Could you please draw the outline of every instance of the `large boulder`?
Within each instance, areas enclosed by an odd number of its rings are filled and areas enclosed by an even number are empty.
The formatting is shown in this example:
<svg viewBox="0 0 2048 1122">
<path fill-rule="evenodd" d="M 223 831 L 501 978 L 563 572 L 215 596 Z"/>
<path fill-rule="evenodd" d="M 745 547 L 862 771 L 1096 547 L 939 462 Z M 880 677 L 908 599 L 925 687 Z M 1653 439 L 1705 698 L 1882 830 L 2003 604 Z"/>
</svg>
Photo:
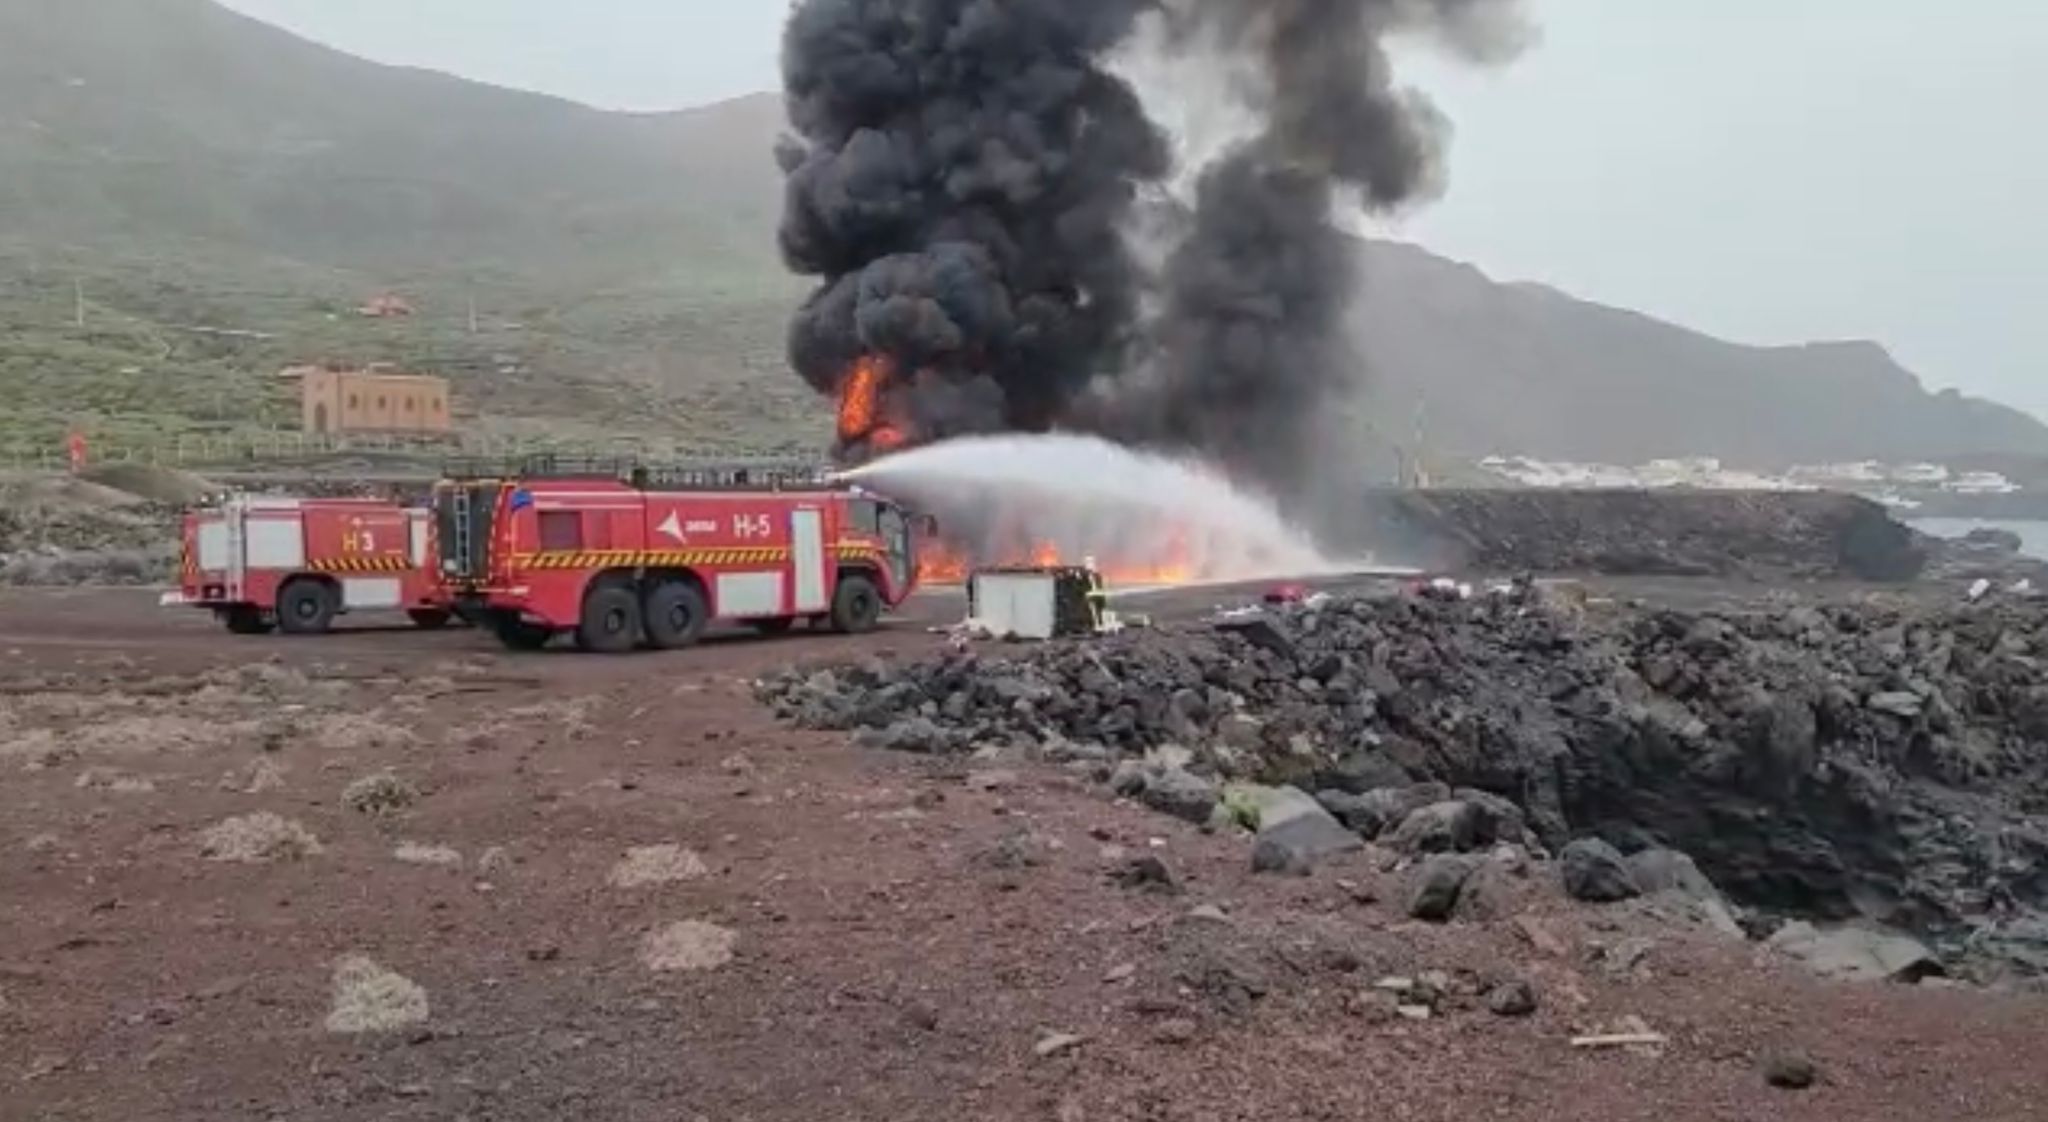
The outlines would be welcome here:
<svg viewBox="0 0 2048 1122">
<path fill-rule="evenodd" d="M 1436 803 L 1416 809 L 1409 813 L 1387 839 L 1386 844 L 1397 851 L 1410 854 L 1431 853 L 1456 853 L 1469 851 L 1480 843 L 1480 814 L 1478 808 L 1469 802 L 1456 800 Z"/>
<path fill-rule="evenodd" d="M 1185 770 L 1167 769 L 1148 774 L 1143 787 L 1136 797 L 1145 805 L 1162 813 L 1199 825 L 1208 823 L 1219 796 L 1214 784 Z"/>
<path fill-rule="evenodd" d="M 1626 859 L 1608 843 L 1597 839 L 1580 839 L 1566 846 L 1559 858 L 1564 889 L 1573 898 L 1588 902 L 1607 903 L 1629 899 L 1640 895 L 1641 891 Z"/>
<path fill-rule="evenodd" d="M 1436 922 L 1448 920 L 1457 908 L 1461 892 L 1472 873 L 1473 865 L 1469 859 L 1451 854 L 1439 854 L 1430 857 L 1419 865 L 1411 882 L 1408 898 L 1408 913 L 1415 918 Z"/>
<path fill-rule="evenodd" d="M 1329 814 L 1316 800 L 1295 788 L 1242 788 L 1240 792 L 1257 817 L 1258 829 L 1253 848 L 1253 866 L 1256 871 L 1305 875 L 1330 857 L 1364 848 L 1362 840 Z"/>
<path fill-rule="evenodd" d="M 1926 946 L 1905 935 L 1876 928 L 1849 926 L 1822 930 L 1805 921 L 1786 924 L 1768 940 L 1768 946 L 1824 976 L 1847 981 L 1890 981 L 1910 983 L 1945 973 L 1941 964 Z"/>
</svg>

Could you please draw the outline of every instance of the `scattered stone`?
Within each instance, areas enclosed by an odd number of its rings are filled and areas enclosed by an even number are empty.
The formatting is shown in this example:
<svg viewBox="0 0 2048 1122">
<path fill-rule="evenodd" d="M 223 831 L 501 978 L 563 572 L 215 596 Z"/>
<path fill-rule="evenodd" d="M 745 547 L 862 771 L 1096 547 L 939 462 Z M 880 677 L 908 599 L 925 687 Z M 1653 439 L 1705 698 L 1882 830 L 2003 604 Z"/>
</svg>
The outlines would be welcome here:
<svg viewBox="0 0 2048 1122">
<path fill-rule="evenodd" d="M 1516 979 L 1501 982 L 1488 991 L 1486 999 L 1488 1009 L 1496 1015 L 1504 1017 L 1525 1017 L 1533 1014 L 1538 1008 L 1537 996 L 1533 986 L 1525 980 Z"/>
<path fill-rule="evenodd" d="M 72 1061 L 68 1056 L 51 1053 L 38 1055 L 31 1060 L 22 1074 L 23 1082 L 34 1082 L 69 1069 Z"/>
<path fill-rule="evenodd" d="M 1721 900 L 1721 895 L 1710 879 L 1701 872 L 1692 858 L 1681 852 L 1666 848 L 1650 848 L 1632 855 L 1626 859 L 1632 878 L 1644 894 L 1673 892 L 1701 899 Z"/>
<path fill-rule="evenodd" d="M 1494 922 L 1505 919 L 1522 910 L 1525 899 L 1532 890 L 1526 873 L 1517 874 L 1515 860 L 1490 856 L 1476 861 L 1458 893 L 1455 914 L 1457 918 L 1473 922 Z"/>
<path fill-rule="evenodd" d="M 1514 921 L 1516 931 L 1535 949 L 1546 956 L 1562 958 L 1569 953 L 1569 947 L 1544 922 L 1532 916 L 1517 916 Z"/>
<path fill-rule="evenodd" d="M 117 794 L 136 794 L 153 793 L 156 789 L 156 783 L 148 778 L 111 769 L 94 767 L 85 769 L 76 779 L 74 785 L 80 789 L 104 791 Z"/>
<path fill-rule="evenodd" d="M 1408 814 L 1382 843 L 1397 851 L 1410 854 L 1468 852 L 1480 844 L 1480 813 L 1473 804 L 1463 801 L 1446 801 L 1418 808 Z"/>
<path fill-rule="evenodd" d="M 1228 617 L 1214 624 L 1218 631 L 1237 635 L 1256 647 L 1270 652 L 1290 662 L 1296 659 L 1296 646 L 1280 628 L 1272 617 L 1264 613 Z"/>
<path fill-rule="evenodd" d="M 1363 906 L 1378 903 L 1381 897 L 1378 887 L 1373 883 L 1348 880 L 1338 880 L 1335 885 L 1345 893 L 1352 903 Z"/>
<path fill-rule="evenodd" d="M 1295 788 L 1265 789 L 1257 799 L 1258 825 L 1252 856 L 1252 868 L 1258 872 L 1306 876 L 1328 858 L 1364 849 L 1364 841 L 1342 825 L 1314 799 Z"/>
<path fill-rule="evenodd" d="M 1655 943 L 1650 939 L 1639 936 L 1623 939 L 1601 950 L 1600 959 L 1609 973 L 1617 977 L 1633 977 L 1643 973 L 1641 968 L 1654 949 Z"/>
<path fill-rule="evenodd" d="M 669 924 L 651 931 L 643 938 L 639 950 L 639 960 L 646 969 L 656 972 L 698 972 L 716 969 L 733 961 L 739 933 L 730 929 L 702 921 L 689 920 Z"/>
<path fill-rule="evenodd" d="M 1145 766 L 1141 760 L 1127 759 L 1118 763 L 1111 775 L 1109 785 L 1114 793 L 1123 798 L 1135 798 L 1143 794 L 1148 784 L 1148 778 Z"/>
<path fill-rule="evenodd" d="M 1802 920 L 1785 924 L 1768 940 L 1766 946 L 1803 964 L 1822 976 L 1848 981 L 1887 981 L 1911 984 L 1946 973 L 1940 962 L 1924 944 L 1904 935 L 1875 928 L 1848 926 L 1824 930 Z"/>
<path fill-rule="evenodd" d="M 1885 713 L 1907 720 L 1916 720 L 1921 717 L 1925 709 L 1925 703 L 1918 695 L 1906 692 L 1886 692 L 1875 694 L 1868 699 L 1867 706 L 1874 711 Z"/>
<path fill-rule="evenodd" d="M 1576 899 L 1598 903 L 1610 903 L 1637 897 L 1641 892 L 1625 858 L 1609 844 L 1597 839 L 1580 839 L 1567 845 L 1560 856 L 1563 884 L 1567 893 Z"/>
<path fill-rule="evenodd" d="M 1155 810 L 1197 825 L 1206 823 L 1217 800 L 1217 792 L 1214 784 L 1183 770 L 1165 770 L 1149 776 L 1142 791 L 1137 796 L 1145 805 Z"/>
<path fill-rule="evenodd" d="M 328 1033 L 345 1034 L 385 1033 L 422 1024 L 431 1016 L 428 995 L 421 986 L 361 955 L 348 955 L 336 962 L 333 973 L 333 995 L 331 1009 L 324 1021 Z"/>
<path fill-rule="evenodd" d="M 1132 963 L 1120 963 L 1106 972 L 1103 979 L 1105 983 L 1116 984 L 1129 980 L 1135 975 L 1137 967 Z"/>
<path fill-rule="evenodd" d="M 42 833 L 31 836 L 23 844 L 23 849 L 32 854 L 42 854 L 55 851 L 62 845 L 61 840 L 57 835 L 49 833 Z"/>
<path fill-rule="evenodd" d="M 485 875 L 496 875 L 510 871 L 512 861 L 508 851 L 502 846 L 492 846 L 485 849 L 479 856 L 476 863 L 476 871 Z"/>
<path fill-rule="evenodd" d="M 1369 989 L 1355 992 L 1347 996 L 1345 1003 L 1346 1013 L 1378 1025 L 1398 1019 L 1400 1000 L 1395 993 L 1379 989 Z"/>
<path fill-rule="evenodd" d="M 630 848 L 608 874 L 606 883 L 615 888 L 630 889 L 695 880 L 709 875 L 709 869 L 703 858 L 694 851 L 676 844 L 661 844 L 652 846 Z"/>
<path fill-rule="evenodd" d="M 1112 878 L 1124 887 L 1168 894 L 1177 893 L 1180 885 L 1171 870 L 1161 858 L 1151 854 L 1143 854 L 1129 859 L 1111 873 Z"/>
<path fill-rule="evenodd" d="M 1762 1066 L 1765 1079 L 1770 1086 L 1788 1090 L 1803 1090 L 1812 1087 L 1818 1079 L 1818 1069 L 1814 1062 L 1806 1056 L 1797 1052 L 1775 1051 L 1765 1057 Z"/>
<path fill-rule="evenodd" d="M 269 812 L 259 812 L 254 814 L 226 819 L 203 831 L 199 840 L 200 855 L 208 860 L 241 863 L 264 863 L 276 861 L 294 861 L 323 853 L 323 847 L 316 837 L 302 825 Z"/>
<path fill-rule="evenodd" d="M 420 793 L 415 786 L 389 770 L 360 778 L 349 784 L 343 791 L 342 801 L 345 806 L 359 813 L 376 816 L 394 814 L 411 806 L 419 800 Z"/>
<path fill-rule="evenodd" d="M 1224 717 L 1218 726 L 1217 739 L 1224 748 L 1237 753 L 1253 753 L 1261 748 L 1264 737 L 1264 722 L 1253 716 L 1240 712 Z"/>
<path fill-rule="evenodd" d="M 402 842 L 393 850 L 393 857 L 402 863 L 453 868 L 459 868 L 462 864 L 462 857 L 459 851 L 447 846 Z"/>
<path fill-rule="evenodd" d="M 240 784 L 240 790 L 246 794 L 260 794 L 283 789 L 286 785 L 284 767 L 268 757 L 259 757 L 250 764 Z"/>
<path fill-rule="evenodd" d="M 1165 1019 L 1157 1025 L 1153 1032 L 1153 1039 L 1159 1043 L 1171 1045 L 1182 1045 L 1192 1042 L 1198 1034 L 1199 1026 L 1194 1020 L 1182 1017 Z"/>
<path fill-rule="evenodd" d="M 1220 908 L 1212 904 L 1203 904 L 1192 908 L 1187 914 L 1189 920 L 1202 923 L 1227 924 L 1231 922 L 1227 914 Z"/>
<path fill-rule="evenodd" d="M 882 728 L 864 727 L 856 733 L 855 742 L 862 747 L 930 755 L 946 754 L 965 748 L 969 741 L 964 731 L 944 728 L 931 718 L 920 715 L 894 722 Z"/>
<path fill-rule="evenodd" d="M 1050 1058 L 1075 1049 L 1085 1042 L 1087 1038 L 1083 1035 L 1067 1033 L 1050 1033 L 1041 1037 L 1034 1046 L 1034 1054 L 1041 1059 Z"/>
<path fill-rule="evenodd" d="M 1001 870 L 1016 870 L 1039 867 L 1047 863 L 1052 848 L 1048 840 L 1028 826 L 1017 826 L 1008 831 L 989 849 L 980 855 L 980 862 L 990 868 Z"/>
<path fill-rule="evenodd" d="M 1467 859 L 1452 854 L 1439 854 L 1427 858 L 1417 870 L 1409 893 L 1408 912 L 1412 917 L 1428 921 L 1439 922 L 1449 919 L 1457 907 L 1460 894 L 1472 872 L 1472 866 Z"/>
<path fill-rule="evenodd" d="M 971 790 L 983 792 L 998 792 L 1013 788 L 1020 782 L 1017 772 L 1006 770 L 989 770 L 969 774 L 964 784 Z"/>
</svg>

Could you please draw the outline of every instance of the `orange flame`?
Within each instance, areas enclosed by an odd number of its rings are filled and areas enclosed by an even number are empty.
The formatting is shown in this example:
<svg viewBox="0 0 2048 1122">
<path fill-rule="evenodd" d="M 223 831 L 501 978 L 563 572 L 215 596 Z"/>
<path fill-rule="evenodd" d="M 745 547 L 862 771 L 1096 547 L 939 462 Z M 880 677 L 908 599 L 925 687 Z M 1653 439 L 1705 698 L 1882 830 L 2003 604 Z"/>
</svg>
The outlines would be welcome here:
<svg viewBox="0 0 2048 1122">
<path fill-rule="evenodd" d="M 963 585 L 975 568 L 1026 567 L 1048 568 L 1083 564 L 1086 558 L 1066 558 L 1055 543 L 1041 541 L 1018 553 L 979 564 L 965 551 L 945 541 L 926 541 L 919 544 L 918 582 L 929 585 Z M 1194 582 L 1199 574 L 1179 542 L 1169 542 L 1155 559 L 1096 557 L 1096 568 L 1108 585 L 1141 586 L 1182 585 Z"/>
<path fill-rule="evenodd" d="M 884 392 L 893 374 L 893 364 L 886 356 L 868 355 L 857 360 L 844 376 L 839 389 L 837 436 L 842 447 L 864 442 L 872 452 L 887 452 L 902 447 L 908 436 L 885 416 Z"/>
</svg>

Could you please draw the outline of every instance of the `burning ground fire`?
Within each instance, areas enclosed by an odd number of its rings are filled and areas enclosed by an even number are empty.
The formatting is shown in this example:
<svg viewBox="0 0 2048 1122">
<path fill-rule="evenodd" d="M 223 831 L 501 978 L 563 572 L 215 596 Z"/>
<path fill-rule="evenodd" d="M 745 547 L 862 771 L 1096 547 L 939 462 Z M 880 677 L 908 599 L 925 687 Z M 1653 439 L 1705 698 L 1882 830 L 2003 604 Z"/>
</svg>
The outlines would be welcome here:
<svg viewBox="0 0 2048 1122">
<path fill-rule="evenodd" d="M 1089 558 L 1063 556 L 1059 547 L 1051 542 L 1038 542 L 1023 552 L 999 554 L 991 561 L 977 562 L 964 548 L 944 540 L 921 542 L 918 559 L 919 583 L 934 585 L 957 585 L 966 583 L 969 574 L 974 568 L 1003 567 L 1055 567 L 1084 564 Z M 1094 558 L 1095 565 L 1105 582 L 1112 585 L 1171 586 L 1193 583 L 1199 578 L 1194 564 L 1168 550 L 1163 560 L 1147 561 L 1128 558 Z"/>
</svg>

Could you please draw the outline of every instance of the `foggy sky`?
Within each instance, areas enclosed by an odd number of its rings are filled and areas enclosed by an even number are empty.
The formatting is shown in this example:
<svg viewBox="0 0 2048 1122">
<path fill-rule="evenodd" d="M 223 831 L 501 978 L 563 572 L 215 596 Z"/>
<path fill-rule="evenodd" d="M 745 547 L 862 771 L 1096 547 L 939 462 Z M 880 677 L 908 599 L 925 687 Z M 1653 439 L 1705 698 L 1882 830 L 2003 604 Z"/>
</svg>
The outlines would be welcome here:
<svg viewBox="0 0 2048 1122">
<path fill-rule="evenodd" d="M 1543 42 L 1506 71 L 1478 73 L 1410 57 L 1406 74 L 1433 94 L 1455 123 L 1448 197 L 1387 231 L 1509 279 L 1527 279 L 1741 341 L 1763 343 L 1874 337 L 1935 388 L 1953 385 L 2048 415 L 2048 306 L 2048 137 L 2034 108 L 2048 101 L 2048 7 L 2037 0 L 1973 0 L 1957 6 L 1895 0 L 1531 0 Z M 227 0 L 232 6 L 355 53 L 618 108 L 674 108 L 774 87 L 782 1 L 756 0 Z"/>
</svg>

